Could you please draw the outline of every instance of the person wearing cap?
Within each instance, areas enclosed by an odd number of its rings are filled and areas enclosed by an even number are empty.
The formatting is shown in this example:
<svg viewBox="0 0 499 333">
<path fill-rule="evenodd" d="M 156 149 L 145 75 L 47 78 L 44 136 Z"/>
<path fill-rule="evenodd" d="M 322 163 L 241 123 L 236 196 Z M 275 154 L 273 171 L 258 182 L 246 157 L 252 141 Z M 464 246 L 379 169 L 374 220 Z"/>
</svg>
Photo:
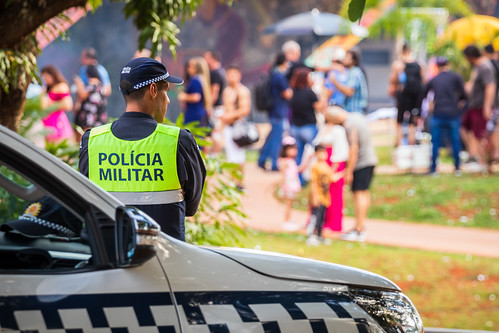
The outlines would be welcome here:
<svg viewBox="0 0 499 333">
<path fill-rule="evenodd" d="M 185 241 L 185 216 L 193 216 L 198 209 L 206 176 L 206 170 L 195 139 L 189 131 L 161 124 L 164 120 L 169 102 L 167 92 L 170 84 L 181 84 L 184 80 L 170 75 L 163 64 L 151 58 L 135 58 L 122 69 L 120 77 L 120 89 L 126 101 L 126 112 L 117 120 L 110 124 L 94 128 L 84 134 L 80 146 L 80 159 L 79 168 L 80 172 L 124 203 L 138 208 L 146 213 L 159 223 L 163 231 L 173 237 Z"/>
<path fill-rule="evenodd" d="M 441 147 L 441 134 L 447 130 L 450 136 L 453 154 L 455 171 L 456 176 L 460 174 L 460 160 L 459 156 L 460 148 L 460 136 L 459 132 L 462 112 L 466 98 L 463 81 L 461 77 L 455 73 L 449 70 L 448 60 L 444 57 L 438 57 L 436 61 L 439 73 L 428 83 L 425 89 L 424 96 L 427 96 L 431 90 L 434 95 L 433 100 L 430 104 L 430 111 L 432 115 L 430 122 L 430 127 L 432 143 L 432 157 L 430 169 L 431 174 L 437 173 L 437 161 L 440 145 Z"/>
</svg>

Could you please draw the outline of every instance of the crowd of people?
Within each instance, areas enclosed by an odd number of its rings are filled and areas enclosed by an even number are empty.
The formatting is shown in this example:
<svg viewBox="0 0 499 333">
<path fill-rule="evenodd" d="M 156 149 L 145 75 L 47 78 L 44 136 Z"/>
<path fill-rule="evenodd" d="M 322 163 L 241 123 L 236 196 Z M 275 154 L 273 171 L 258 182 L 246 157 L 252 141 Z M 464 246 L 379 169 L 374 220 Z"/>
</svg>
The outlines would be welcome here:
<svg viewBox="0 0 499 333">
<path fill-rule="evenodd" d="M 311 214 L 306 231 L 308 236 L 307 243 L 315 246 L 324 240 L 323 229 L 328 229 L 335 232 L 342 232 L 343 202 L 343 190 L 345 184 L 351 185 L 354 199 L 356 220 L 355 228 L 342 234 L 341 238 L 346 240 L 361 241 L 366 240 L 365 220 L 370 202 L 369 189 L 377 159 L 374 149 L 371 143 L 367 119 L 364 114 L 368 104 L 368 88 L 366 76 L 361 64 L 360 52 L 356 48 L 346 51 L 339 49 L 333 55 L 331 65 L 323 68 L 311 68 L 300 61 L 301 51 L 299 44 L 293 41 L 287 41 L 282 47 L 282 51 L 275 58 L 274 64 L 269 74 L 270 92 L 273 101 L 272 107 L 267 110 L 271 129 L 261 149 L 257 163 L 260 168 L 269 172 L 278 171 L 282 173 L 281 193 L 286 203 L 285 208 L 283 229 L 290 231 L 305 228 L 305 221 L 293 222 L 291 218 L 292 203 L 303 186 L 308 184 L 310 188 L 310 196 L 309 201 Z M 313 72 L 322 72 L 324 78 L 318 88 L 313 80 Z"/>
<path fill-rule="evenodd" d="M 499 145 L 497 121 L 499 110 L 498 90 L 499 70 L 499 55 L 490 44 L 482 50 L 475 45 L 469 45 L 463 50 L 463 54 L 471 66 L 471 75 L 466 83 L 459 74 L 452 71 L 448 59 L 444 57 L 437 57 L 435 61 L 436 72 L 432 75 L 427 75 L 426 65 L 415 60 L 408 44 L 403 46 L 401 58 L 393 63 L 390 76 L 389 94 L 395 98 L 398 110 L 397 119 L 397 146 L 401 144 L 403 139 L 402 123 L 408 123 L 408 143 L 413 146 L 416 142 L 415 131 L 417 126 L 431 134 L 432 150 L 429 174 L 438 175 L 437 162 L 440 148 L 449 144 L 452 150 L 455 175 L 461 175 L 461 160 L 469 164 L 469 170 L 486 174 L 492 172 L 492 166 L 499 158 Z"/>
<path fill-rule="evenodd" d="M 41 75 L 44 83 L 44 87 L 41 94 L 41 108 L 50 112 L 41 119 L 46 132 L 45 140 L 50 143 L 59 143 L 65 140 L 69 142 L 80 142 L 82 134 L 87 130 L 107 123 L 108 119 L 106 108 L 106 99 L 111 93 L 111 86 L 108 73 L 104 67 L 98 63 L 96 50 L 92 48 L 86 48 L 81 53 L 81 67 L 78 75 L 73 79 L 77 97 L 73 100 L 69 83 L 58 69 L 52 65 L 47 65 L 41 69 Z M 72 112 L 75 126 L 72 126 L 66 112 Z"/>
<path fill-rule="evenodd" d="M 257 166 L 266 171 L 282 173 L 281 193 L 286 201 L 283 228 L 289 231 L 305 228 L 308 236 L 307 244 L 316 245 L 323 241 L 323 228 L 342 233 L 344 185 L 349 185 L 352 191 L 355 209 L 355 228 L 340 235 L 343 240 L 362 241 L 366 239 L 365 221 L 370 204 L 370 186 L 378 160 L 371 139 L 366 114 L 368 103 L 368 84 L 358 48 L 334 51 L 330 66 L 311 68 L 300 61 L 301 51 L 299 44 L 288 40 L 276 56 L 269 72 L 269 92 L 272 102 L 267 112 L 270 125 L 270 130 L 259 152 Z M 498 98 L 499 58 L 490 46 L 483 51 L 472 45 L 462 52 L 472 66 L 471 79 L 464 84 L 462 77 L 451 71 L 447 58 L 441 57 L 436 58 L 437 73 L 431 77 L 427 75 L 426 66 L 415 59 L 408 45 L 404 45 L 400 59 L 393 63 L 389 80 L 389 94 L 394 97 L 397 105 L 397 146 L 403 143 L 403 124 L 408 122 L 407 144 L 416 144 L 415 128 L 425 122 L 421 110 L 427 105 L 428 130 L 432 135 L 433 151 L 429 173 L 436 174 L 438 154 L 445 133 L 449 133 L 456 175 L 460 174 L 460 153 L 464 147 L 469 155 L 469 161 L 476 163 L 483 172 L 489 171 L 493 160 L 499 158 L 497 122 L 499 106 Z M 242 71 L 236 66 L 222 67 L 219 52 L 210 49 L 202 56 L 190 58 L 185 65 L 185 88 L 179 92 L 178 98 L 183 110 L 185 122 L 211 128 L 206 138 L 212 142 L 205 153 L 218 154 L 224 151 L 227 161 L 238 164 L 243 171 L 246 158 L 245 147 L 234 142 L 234 125 L 244 121 L 252 112 L 252 93 L 242 82 Z M 48 131 L 46 141 L 74 140 L 79 143 L 82 134 L 87 130 L 107 123 L 106 98 L 111 92 L 109 76 L 104 68 L 98 63 L 95 49 L 89 48 L 82 51 L 80 75 L 74 78 L 76 101 L 72 100 L 69 84 L 54 66 L 45 66 L 41 71 L 46 87 L 42 95 L 42 107 L 47 108 L 54 104 L 57 110 L 53 110 L 42 120 Z M 291 216 L 292 205 L 298 192 L 308 184 L 310 188 L 310 221 L 293 222 Z M 77 131 L 73 131 L 65 111 L 73 111 Z M 318 88 L 314 81 L 314 73 L 323 72 L 323 79 Z M 237 185 L 242 191 L 245 185 L 242 179 Z"/>
</svg>

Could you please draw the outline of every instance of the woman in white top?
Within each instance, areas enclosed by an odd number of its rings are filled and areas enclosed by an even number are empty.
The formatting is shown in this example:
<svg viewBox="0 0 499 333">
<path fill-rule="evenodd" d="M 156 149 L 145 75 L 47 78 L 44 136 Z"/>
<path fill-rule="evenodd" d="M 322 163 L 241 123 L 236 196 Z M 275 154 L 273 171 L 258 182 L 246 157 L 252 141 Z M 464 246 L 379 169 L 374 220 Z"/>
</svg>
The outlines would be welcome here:
<svg viewBox="0 0 499 333">
<path fill-rule="evenodd" d="M 331 205 L 327 208 L 325 216 L 324 227 L 336 232 L 340 232 L 342 229 L 343 205 L 343 191 L 344 181 L 343 172 L 349 156 L 349 146 L 345 130 L 342 126 L 332 124 L 328 118 L 328 111 L 326 111 L 325 118 L 326 122 L 322 127 L 314 140 L 314 145 L 319 144 L 325 146 L 328 153 L 328 164 L 332 165 L 333 172 L 341 174 L 341 178 L 337 181 L 331 183 L 330 187 L 331 201 Z"/>
</svg>

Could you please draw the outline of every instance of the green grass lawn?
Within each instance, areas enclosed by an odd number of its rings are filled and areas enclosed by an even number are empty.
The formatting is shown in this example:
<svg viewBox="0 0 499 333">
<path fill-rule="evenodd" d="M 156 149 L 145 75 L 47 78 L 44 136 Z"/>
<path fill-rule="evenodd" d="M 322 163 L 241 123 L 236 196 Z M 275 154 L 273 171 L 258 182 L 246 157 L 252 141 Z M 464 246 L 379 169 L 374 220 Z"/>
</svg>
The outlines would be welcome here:
<svg viewBox="0 0 499 333">
<path fill-rule="evenodd" d="M 397 284 L 412 300 L 423 319 L 425 326 L 451 328 L 485 330 L 499 330 L 499 260 L 460 255 L 445 254 L 433 252 L 337 241 L 333 241 L 331 245 L 314 247 L 306 246 L 304 235 L 288 234 L 271 234 L 256 232 L 248 232 L 247 238 L 243 242 L 247 248 L 252 248 L 283 253 L 360 268 L 385 276 Z"/>
<path fill-rule="evenodd" d="M 499 229 L 499 176 L 482 177 L 466 174 L 459 178 L 444 174 L 439 177 L 432 177 L 424 175 L 376 175 L 371 186 L 371 194 L 372 202 L 368 216 L 372 218 L 398 221 L 415 222 L 444 225 Z M 308 210 L 308 200 L 309 190 L 306 186 L 298 195 L 295 205 L 297 209 Z M 346 190 L 345 195 L 345 215 L 354 216 L 353 201 L 350 191 Z"/>
</svg>

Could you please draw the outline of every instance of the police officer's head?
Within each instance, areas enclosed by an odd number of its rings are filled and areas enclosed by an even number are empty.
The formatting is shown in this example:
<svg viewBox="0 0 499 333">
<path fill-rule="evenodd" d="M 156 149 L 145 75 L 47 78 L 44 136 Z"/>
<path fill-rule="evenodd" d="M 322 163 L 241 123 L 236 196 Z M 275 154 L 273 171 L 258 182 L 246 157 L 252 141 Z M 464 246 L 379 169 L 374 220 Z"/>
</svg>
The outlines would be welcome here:
<svg viewBox="0 0 499 333">
<path fill-rule="evenodd" d="M 120 77 L 120 90 L 124 97 L 127 104 L 127 111 L 138 111 L 152 115 L 158 122 L 163 122 L 169 102 L 167 92 L 170 84 L 182 84 L 183 80 L 177 77 L 171 76 L 163 64 L 151 58 L 136 58 L 131 61 L 122 69 Z"/>
</svg>

